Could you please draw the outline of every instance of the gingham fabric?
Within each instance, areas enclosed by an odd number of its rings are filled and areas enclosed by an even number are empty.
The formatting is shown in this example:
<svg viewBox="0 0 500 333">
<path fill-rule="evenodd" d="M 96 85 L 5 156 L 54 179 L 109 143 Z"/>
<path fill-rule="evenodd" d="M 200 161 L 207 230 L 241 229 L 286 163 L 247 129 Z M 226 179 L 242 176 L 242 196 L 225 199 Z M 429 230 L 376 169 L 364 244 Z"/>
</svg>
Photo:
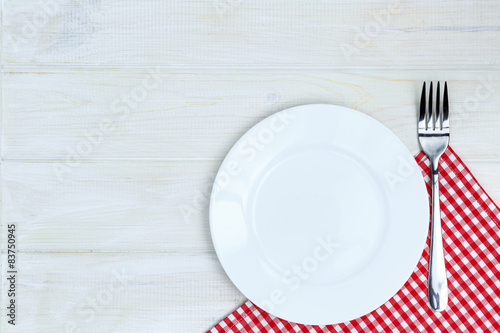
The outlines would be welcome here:
<svg viewBox="0 0 500 333">
<path fill-rule="evenodd" d="M 440 313 L 434 313 L 427 304 L 427 283 L 429 248 L 429 237 L 421 259 L 411 277 L 397 294 L 378 309 L 358 319 L 336 325 L 320 326 L 306 326 L 285 321 L 271 315 L 248 301 L 208 332 L 211 333 L 235 332 L 242 333 L 269 332 L 279 333 L 290 332 L 463 332 L 500 332 L 500 230 L 499 209 L 481 187 L 458 156 L 449 148 L 441 160 L 440 181 L 445 253 L 448 275 L 449 301 L 447 310 Z M 416 159 L 423 172 L 430 193 L 429 161 L 421 152 Z"/>
</svg>

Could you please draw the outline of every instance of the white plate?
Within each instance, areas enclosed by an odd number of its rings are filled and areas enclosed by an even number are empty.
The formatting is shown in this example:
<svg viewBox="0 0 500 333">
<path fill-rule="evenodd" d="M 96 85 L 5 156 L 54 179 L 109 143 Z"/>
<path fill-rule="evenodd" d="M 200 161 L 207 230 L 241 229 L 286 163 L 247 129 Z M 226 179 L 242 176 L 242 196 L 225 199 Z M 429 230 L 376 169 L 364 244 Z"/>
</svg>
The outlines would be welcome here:
<svg viewBox="0 0 500 333">
<path fill-rule="evenodd" d="M 412 155 L 394 133 L 374 119 L 354 110 L 332 105 L 305 105 L 279 112 L 257 124 L 236 143 L 222 164 L 215 180 L 210 205 L 210 223 L 212 237 L 217 254 L 226 273 L 239 290 L 253 303 L 280 318 L 297 323 L 323 325 L 349 321 L 371 312 L 389 300 L 405 283 L 416 266 L 422 253 L 428 229 L 429 213 L 429 201 L 422 174 Z"/>
</svg>

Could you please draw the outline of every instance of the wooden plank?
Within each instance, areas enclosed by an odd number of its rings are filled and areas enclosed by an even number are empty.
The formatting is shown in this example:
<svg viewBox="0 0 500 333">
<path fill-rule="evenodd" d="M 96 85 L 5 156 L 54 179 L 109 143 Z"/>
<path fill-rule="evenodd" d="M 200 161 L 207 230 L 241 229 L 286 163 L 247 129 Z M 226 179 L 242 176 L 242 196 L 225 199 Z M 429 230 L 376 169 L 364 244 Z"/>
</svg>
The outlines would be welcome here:
<svg viewBox="0 0 500 333">
<path fill-rule="evenodd" d="M 28 162 L 5 162 L 3 166 L 3 205 L 2 220 L 6 223 L 16 223 L 18 231 L 18 248 L 24 251 L 120 251 L 124 252 L 137 251 L 175 252 L 180 251 L 213 251 L 208 219 L 208 205 L 211 186 L 220 162 L 86 162 L 68 172 L 63 179 L 58 179 L 54 163 Z M 3 242 L 4 250 L 7 242 Z"/>
<path fill-rule="evenodd" d="M 15 327 L 7 323 L 6 310 L 0 313 L 0 329 L 5 333 L 28 332 L 97 332 L 205 332 L 245 300 L 223 272 L 214 254 L 201 254 L 193 255 L 150 253 L 83 254 L 67 253 L 19 253 L 18 258 L 18 269 L 16 290 L 17 316 Z M 8 289 L 8 276 L 2 275 L 2 285 L 4 290 Z M 8 298 L 2 295 L 2 308 L 6 309 Z M 4 254 L 1 262 L 6 260 Z"/>
<path fill-rule="evenodd" d="M 170 66 L 186 65 L 203 66 L 231 65 L 250 66 L 319 66 L 325 68 L 352 66 L 372 66 L 414 68 L 443 66 L 464 68 L 482 65 L 499 65 L 498 52 L 500 48 L 499 2 L 485 0 L 469 2 L 437 1 L 416 2 L 408 0 L 327 1 L 321 0 L 304 1 L 220 0 L 214 1 L 198 0 L 158 2 L 153 0 L 135 1 L 65 0 L 25 1 L 5 0 L 3 4 L 4 43 L 2 65 L 99 66 L 152 66 L 160 64 Z"/>
<path fill-rule="evenodd" d="M 311 103 L 332 103 L 356 109 L 373 117 L 388 126 L 415 153 L 418 149 L 416 134 L 416 115 L 422 81 L 431 78 L 448 80 L 450 90 L 452 133 L 452 144 L 460 155 L 466 158 L 498 159 L 500 155 L 500 133 L 496 129 L 500 124 L 498 109 L 500 101 L 500 72 L 459 72 L 447 71 L 342 73 L 331 71 L 298 74 L 278 72 L 213 73 L 156 73 L 76 72 L 46 73 L 4 73 L 3 132 L 3 156 L 5 160 L 59 160 L 66 166 L 88 160 L 143 159 L 221 159 L 241 135 L 263 118 L 288 107 Z"/>
</svg>

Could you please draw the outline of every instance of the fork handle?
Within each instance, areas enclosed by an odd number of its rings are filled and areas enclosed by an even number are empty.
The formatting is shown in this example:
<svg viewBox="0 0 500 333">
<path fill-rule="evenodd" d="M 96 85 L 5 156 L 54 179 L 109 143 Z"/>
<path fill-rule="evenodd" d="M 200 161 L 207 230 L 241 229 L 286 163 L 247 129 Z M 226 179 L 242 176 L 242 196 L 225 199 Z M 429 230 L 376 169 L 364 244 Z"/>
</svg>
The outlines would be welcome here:
<svg viewBox="0 0 500 333">
<path fill-rule="evenodd" d="M 446 272 L 442 237 L 440 201 L 439 180 L 439 157 L 431 161 L 432 179 L 432 204 L 431 227 L 430 250 L 429 270 L 428 289 L 428 295 L 430 307 L 435 311 L 441 311 L 446 309 L 448 300 L 448 293 Z"/>
</svg>

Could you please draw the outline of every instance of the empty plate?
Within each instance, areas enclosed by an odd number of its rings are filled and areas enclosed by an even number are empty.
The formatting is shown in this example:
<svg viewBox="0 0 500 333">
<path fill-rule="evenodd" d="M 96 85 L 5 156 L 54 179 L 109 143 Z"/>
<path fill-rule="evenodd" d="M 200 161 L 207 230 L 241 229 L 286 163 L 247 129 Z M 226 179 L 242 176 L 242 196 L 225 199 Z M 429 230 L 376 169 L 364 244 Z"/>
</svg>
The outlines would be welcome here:
<svg viewBox="0 0 500 333">
<path fill-rule="evenodd" d="M 305 105 L 281 111 L 263 120 L 246 133 L 233 147 L 223 162 L 214 182 L 210 205 L 210 224 L 212 237 L 217 254 L 226 273 L 239 290 L 252 302 L 275 316 L 297 323 L 322 325 L 340 323 L 354 319 L 373 311 L 387 301 L 400 289 L 410 276 L 422 254 L 428 230 L 429 212 L 428 195 L 420 169 L 409 151 L 396 135 L 376 120 L 358 111 L 332 105 Z"/>
</svg>

